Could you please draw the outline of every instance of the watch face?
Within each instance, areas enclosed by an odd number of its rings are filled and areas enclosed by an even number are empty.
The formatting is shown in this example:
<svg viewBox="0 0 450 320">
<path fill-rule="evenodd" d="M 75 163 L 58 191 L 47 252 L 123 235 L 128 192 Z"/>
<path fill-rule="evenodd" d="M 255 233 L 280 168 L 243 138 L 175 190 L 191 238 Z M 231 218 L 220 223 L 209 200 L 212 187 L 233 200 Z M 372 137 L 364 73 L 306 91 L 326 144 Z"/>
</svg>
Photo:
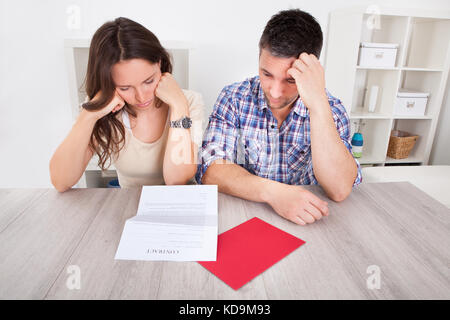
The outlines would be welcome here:
<svg viewBox="0 0 450 320">
<path fill-rule="evenodd" d="M 182 127 L 186 129 L 190 128 L 192 123 L 192 120 L 190 118 L 186 117 L 182 119 Z"/>
</svg>

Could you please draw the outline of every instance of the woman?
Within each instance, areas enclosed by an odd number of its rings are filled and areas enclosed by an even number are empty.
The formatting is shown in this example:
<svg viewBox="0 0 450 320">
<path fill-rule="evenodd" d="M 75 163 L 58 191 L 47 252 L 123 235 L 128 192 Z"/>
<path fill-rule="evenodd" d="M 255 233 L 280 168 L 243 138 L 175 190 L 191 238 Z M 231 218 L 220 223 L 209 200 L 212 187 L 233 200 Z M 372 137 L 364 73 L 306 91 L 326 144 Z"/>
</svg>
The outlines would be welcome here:
<svg viewBox="0 0 450 320">
<path fill-rule="evenodd" d="M 192 136 L 195 131 L 201 130 L 203 103 L 200 95 L 191 91 L 181 90 L 171 74 L 172 68 L 168 52 L 163 48 L 154 34 L 140 24 L 125 18 L 119 18 L 106 23 L 97 30 L 91 41 L 86 80 L 86 90 L 89 101 L 82 105 L 82 109 L 71 131 L 55 152 L 50 162 L 51 181 L 58 191 L 63 192 L 71 188 L 81 177 L 94 153 L 98 155 L 100 167 L 104 170 L 112 163 L 116 166 L 120 187 L 137 187 L 145 185 L 168 184 L 187 184 L 195 175 L 198 144 L 192 142 Z"/>
</svg>

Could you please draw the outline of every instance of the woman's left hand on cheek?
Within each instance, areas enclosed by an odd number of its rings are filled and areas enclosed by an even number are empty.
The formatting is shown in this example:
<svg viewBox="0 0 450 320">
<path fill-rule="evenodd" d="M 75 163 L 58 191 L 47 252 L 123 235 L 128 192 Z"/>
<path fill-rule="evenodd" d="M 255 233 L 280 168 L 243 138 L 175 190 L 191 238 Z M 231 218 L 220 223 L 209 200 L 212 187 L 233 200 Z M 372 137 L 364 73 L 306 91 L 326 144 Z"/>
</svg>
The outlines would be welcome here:
<svg viewBox="0 0 450 320">
<path fill-rule="evenodd" d="M 181 89 L 174 78 L 170 73 L 163 73 L 157 86 L 155 91 L 155 95 L 161 100 L 165 103 L 169 105 L 169 107 L 173 107 L 181 102 L 184 102 L 185 97 Z"/>
<path fill-rule="evenodd" d="M 291 68 L 286 72 L 291 76 L 295 79 L 295 80 L 300 97 L 308 109 L 313 109 L 317 105 L 327 100 L 325 89 L 325 77 L 323 68 L 316 56 L 312 54 L 302 53 L 297 60 L 294 61 Z"/>
</svg>

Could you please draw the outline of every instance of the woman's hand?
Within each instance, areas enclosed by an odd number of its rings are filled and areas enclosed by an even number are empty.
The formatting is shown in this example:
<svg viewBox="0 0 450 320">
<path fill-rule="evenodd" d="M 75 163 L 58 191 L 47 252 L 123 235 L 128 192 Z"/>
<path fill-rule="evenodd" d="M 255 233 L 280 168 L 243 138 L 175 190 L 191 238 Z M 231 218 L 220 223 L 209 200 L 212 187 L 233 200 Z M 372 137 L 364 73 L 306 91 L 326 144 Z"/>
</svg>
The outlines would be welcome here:
<svg viewBox="0 0 450 320">
<path fill-rule="evenodd" d="M 106 106 L 99 110 L 93 111 L 85 110 L 97 120 L 101 119 L 102 118 L 108 114 L 112 112 L 116 112 L 120 110 L 124 107 L 125 103 L 125 102 L 118 93 L 115 89 L 113 98 Z M 101 95 L 101 91 L 99 91 L 94 97 L 91 101 L 94 102 L 99 99 Z"/>
<path fill-rule="evenodd" d="M 170 73 L 163 73 L 157 86 L 155 91 L 155 95 L 161 100 L 165 103 L 168 104 L 170 109 L 177 108 L 180 106 L 184 107 L 187 103 L 185 96 L 181 89 L 174 78 Z"/>
</svg>

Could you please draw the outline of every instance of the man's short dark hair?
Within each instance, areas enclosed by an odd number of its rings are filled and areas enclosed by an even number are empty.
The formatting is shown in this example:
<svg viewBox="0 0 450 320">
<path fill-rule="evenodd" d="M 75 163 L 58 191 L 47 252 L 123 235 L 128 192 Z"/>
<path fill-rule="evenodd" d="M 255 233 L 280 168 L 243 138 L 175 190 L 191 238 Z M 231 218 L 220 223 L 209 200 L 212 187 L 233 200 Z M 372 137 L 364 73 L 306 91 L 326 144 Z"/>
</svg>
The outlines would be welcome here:
<svg viewBox="0 0 450 320">
<path fill-rule="evenodd" d="M 308 13 L 298 9 L 283 10 L 272 17 L 267 24 L 260 39 L 259 46 L 260 50 L 265 49 L 275 56 L 284 58 L 297 57 L 303 52 L 314 55 L 319 59 L 323 41 L 323 36 L 321 28 L 315 18 Z"/>
</svg>

